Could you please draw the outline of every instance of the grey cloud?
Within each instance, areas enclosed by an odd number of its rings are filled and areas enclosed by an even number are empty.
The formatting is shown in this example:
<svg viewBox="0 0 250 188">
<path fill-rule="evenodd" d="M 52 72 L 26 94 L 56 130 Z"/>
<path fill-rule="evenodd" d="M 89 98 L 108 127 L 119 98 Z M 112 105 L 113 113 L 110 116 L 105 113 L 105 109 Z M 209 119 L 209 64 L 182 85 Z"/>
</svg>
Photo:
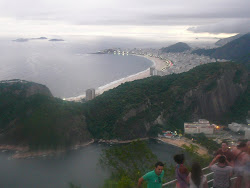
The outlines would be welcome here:
<svg viewBox="0 0 250 188">
<path fill-rule="evenodd" d="M 230 20 L 232 19 L 228 20 L 212 24 L 198 26 L 196 27 L 192 27 L 188 28 L 188 30 L 196 33 L 200 33 L 205 32 L 218 34 L 216 33 L 246 33 L 250 31 L 250 19 L 236 19 Z"/>
<path fill-rule="evenodd" d="M 36 0 L 35 2 L 31 0 L 0 0 L 0 17 L 13 17 L 17 20 L 48 21 L 61 22 L 78 25 L 172 25 L 181 25 L 198 26 L 196 27 L 189 28 L 189 31 L 198 32 L 215 32 L 226 31 L 230 32 L 236 30 L 245 30 L 247 26 L 241 24 L 244 19 L 250 19 L 250 11 L 248 11 L 250 4 L 250 0 L 242 0 L 238 1 L 234 0 L 188 0 L 177 0 L 173 1 L 167 0 L 129 0 L 125 1 L 117 0 L 107 0 L 103 1 L 99 0 L 73 0 L 69 1 L 63 0 Z M 239 27 L 240 28 L 231 28 L 230 23 Z M 221 27 L 224 23 L 226 26 Z M 250 23 L 246 21 L 242 23 Z"/>
</svg>

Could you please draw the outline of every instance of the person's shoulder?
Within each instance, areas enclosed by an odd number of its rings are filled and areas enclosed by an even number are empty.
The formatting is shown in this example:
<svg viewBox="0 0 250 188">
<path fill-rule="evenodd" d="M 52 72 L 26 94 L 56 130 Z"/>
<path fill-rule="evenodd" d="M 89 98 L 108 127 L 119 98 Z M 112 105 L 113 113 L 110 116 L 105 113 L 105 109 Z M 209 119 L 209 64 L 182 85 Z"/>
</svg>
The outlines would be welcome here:
<svg viewBox="0 0 250 188">
<path fill-rule="evenodd" d="M 161 175 L 163 176 L 165 172 L 164 171 L 163 169 Z"/>
<path fill-rule="evenodd" d="M 231 170 L 234 168 L 230 166 L 226 166 L 226 169 Z"/>
<path fill-rule="evenodd" d="M 217 168 L 217 164 L 213 164 L 210 168 L 212 171 L 216 169 Z"/>
<path fill-rule="evenodd" d="M 179 169 L 179 172 L 183 174 L 188 174 L 188 169 L 185 167 L 187 166 L 181 165 Z"/>
<path fill-rule="evenodd" d="M 153 175 L 154 171 L 151 171 L 147 173 L 143 176 L 143 179 L 146 179 L 154 175 L 154 173 Z"/>
</svg>

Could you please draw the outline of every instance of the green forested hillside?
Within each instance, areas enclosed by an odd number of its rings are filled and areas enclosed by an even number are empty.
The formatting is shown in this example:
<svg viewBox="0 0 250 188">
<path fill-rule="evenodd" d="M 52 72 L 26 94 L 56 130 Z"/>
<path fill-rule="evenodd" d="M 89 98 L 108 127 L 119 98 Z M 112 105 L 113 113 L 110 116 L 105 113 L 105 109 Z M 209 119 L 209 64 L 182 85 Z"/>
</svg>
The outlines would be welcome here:
<svg viewBox="0 0 250 188">
<path fill-rule="evenodd" d="M 182 131 L 184 121 L 192 121 L 198 118 L 204 118 L 216 122 L 227 123 L 235 120 L 240 121 L 244 121 L 249 107 L 249 98 L 248 75 L 247 71 L 238 64 L 234 63 L 212 63 L 200 66 L 181 74 L 174 74 L 162 77 L 152 77 L 123 84 L 116 88 L 106 92 L 91 101 L 84 103 L 69 102 L 53 97 L 45 86 L 28 82 L 0 83 L 0 143 L 27 144 L 34 148 L 55 147 L 63 147 L 88 141 L 92 138 L 103 139 L 131 139 L 149 136 L 156 136 L 161 129 L 176 130 Z"/>
<path fill-rule="evenodd" d="M 17 82 L 13 84 L 4 83 L 6 84 L 0 84 L 0 135 L 1 133 L 0 141 L 1 143 L 22 144 L 28 144 L 33 148 L 47 148 L 65 146 L 90 140 L 90 135 L 87 130 L 85 120 L 80 108 L 81 104 L 80 103 L 68 102 L 62 100 L 54 97 L 39 93 L 29 96 L 24 95 L 29 88 L 25 83 Z M 38 87 L 40 86 L 37 83 L 26 83 Z M 23 88 L 20 91 L 19 88 Z"/>
<path fill-rule="evenodd" d="M 193 114 L 197 107 L 198 103 L 198 99 L 192 99 L 189 104 L 185 103 L 184 96 L 191 90 L 196 90 L 203 95 L 208 95 L 218 88 L 217 81 L 223 74 L 225 72 L 230 71 L 234 74 L 237 69 L 241 70 L 240 66 L 232 63 L 213 63 L 194 68 L 194 69 L 188 72 L 176 75 L 176 74 L 163 77 L 152 77 L 123 84 L 117 88 L 107 92 L 84 105 L 84 109 L 87 120 L 88 127 L 91 133 L 97 138 L 107 138 L 105 139 L 115 138 L 128 139 L 137 137 L 141 137 L 156 133 L 159 127 L 164 127 L 168 129 L 177 129 L 182 130 L 184 121 L 193 121 Z M 159 126 L 155 121 L 160 115 L 164 121 L 163 125 Z M 216 121 L 224 121 L 223 115 L 220 115 Z M 204 114 L 200 113 L 200 118 L 207 118 Z M 242 75 L 241 74 L 240 79 L 243 84 Z M 211 114 L 215 109 L 211 109 Z M 227 81 L 233 84 L 230 80 Z M 246 81 L 243 82 L 246 86 Z"/>
</svg>

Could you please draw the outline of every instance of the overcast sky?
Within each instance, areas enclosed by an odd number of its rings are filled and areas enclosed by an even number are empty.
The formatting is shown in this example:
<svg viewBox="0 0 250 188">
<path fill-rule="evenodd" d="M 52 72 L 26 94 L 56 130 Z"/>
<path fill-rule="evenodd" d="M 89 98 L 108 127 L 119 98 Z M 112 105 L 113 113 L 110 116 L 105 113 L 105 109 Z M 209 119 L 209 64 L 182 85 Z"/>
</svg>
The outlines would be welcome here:
<svg viewBox="0 0 250 188">
<path fill-rule="evenodd" d="M 250 0 L 122 0 L 29 0 L 0 0 L 0 36 L 8 36 L 35 37 L 51 35 L 79 35 L 102 36 L 137 37 L 153 38 L 170 37 L 190 38 L 191 37 L 226 37 L 238 33 L 249 32 L 250 24 Z"/>
</svg>

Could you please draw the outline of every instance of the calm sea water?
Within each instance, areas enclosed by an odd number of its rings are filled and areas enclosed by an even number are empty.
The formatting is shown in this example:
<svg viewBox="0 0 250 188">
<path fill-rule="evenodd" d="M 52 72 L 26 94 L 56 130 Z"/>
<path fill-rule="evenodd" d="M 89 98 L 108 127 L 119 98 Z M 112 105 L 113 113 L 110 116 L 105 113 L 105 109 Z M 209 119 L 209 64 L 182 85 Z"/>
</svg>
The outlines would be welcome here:
<svg viewBox="0 0 250 188">
<path fill-rule="evenodd" d="M 0 80 L 17 79 L 21 79 L 40 83 L 46 85 L 51 91 L 54 96 L 63 98 L 70 97 L 75 97 L 84 94 L 87 89 L 100 87 L 114 81 L 142 71 L 152 66 L 152 62 L 145 58 L 134 56 L 110 55 L 107 54 L 103 55 L 90 54 L 86 52 L 94 52 L 98 50 L 98 47 L 88 47 L 91 43 L 86 44 L 73 42 L 53 42 L 36 40 L 34 41 L 24 42 L 0 41 Z"/>
<path fill-rule="evenodd" d="M 12 154 L 8 152 L 0 153 L 0 187 L 7 188 L 69 188 L 69 182 L 73 182 L 83 188 L 97 188 L 102 186 L 104 182 L 109 176 L 110 173 L 106 170 L 100 168 L 98 164 L 99 158 L 103 149 L 111 146 L 104 144 L 99 144 L 95 143 L 78 150 L 72 150 L 57 156 L 45 157 L 30 159 L 15 159 L 9 160 L 8 158 Z M 173 155 L 181 151 L 180 149 L 174 146 L 163 143 L 159 143 L 152 140 L 148 144 L 152 151 L 158 156 L 159 160 L 167 163 L 167 165 L 173 163 Z"/>
</svg>

